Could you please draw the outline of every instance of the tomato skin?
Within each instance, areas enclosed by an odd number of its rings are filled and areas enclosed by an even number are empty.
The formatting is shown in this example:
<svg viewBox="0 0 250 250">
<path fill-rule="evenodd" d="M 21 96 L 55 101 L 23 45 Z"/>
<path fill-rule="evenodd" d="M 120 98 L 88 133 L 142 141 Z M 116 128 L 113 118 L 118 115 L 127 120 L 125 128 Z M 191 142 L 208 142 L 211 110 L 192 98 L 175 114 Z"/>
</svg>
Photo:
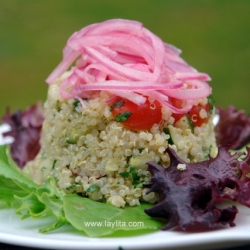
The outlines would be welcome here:
<svg viewBox="0 0 250 250">
<path fill-rule="evenodd" d="M 122 98 L 117 98 L 117 100 L 113 103 L 112 108 L 112 113 L 115 118 L 119 115 L 126 113 L 130 113 L 130 116 L 124 121 L 120 121 L 122 125 L 126 127 L 127 128 L 135 130 L 148 130 L 155 124 L 159 124 L 162 119 L 161 104 L 157 101 L 152 102 L 154 103 L 150 103 L 148 99 L 147 99 L 145 103 L 141 105 L 138 105 L 126 99 Z"/>
<path fill-rule="evenodd" d="M 181 107 L 182 109 L 182 105 L 183 101 L 175 98 L 170 98 L 172 97 L 168 98 L 171 100 L 173 106 L 180 109 Z M 176 118 L 175 119 L 175 123 L 181 119 L 185 114 L 172 113 L 172 117 Z"/>
</svg>

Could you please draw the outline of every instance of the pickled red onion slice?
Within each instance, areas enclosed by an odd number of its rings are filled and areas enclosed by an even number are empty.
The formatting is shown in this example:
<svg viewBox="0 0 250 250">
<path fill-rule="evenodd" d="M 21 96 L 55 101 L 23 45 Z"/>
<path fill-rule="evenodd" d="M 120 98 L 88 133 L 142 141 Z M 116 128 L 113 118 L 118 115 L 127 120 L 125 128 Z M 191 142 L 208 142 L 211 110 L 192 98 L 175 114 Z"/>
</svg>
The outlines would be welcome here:
<svg viewBox="0 0 250 250">
<path fill-rule="evenodd" d="M 146 100 L 145 96 L 151 96 L 175 113 L 185 113 L 189 111 L 193 104 L 193 100 L 206 97 L 211 93 L 211 89 L 207 82 L 211 79 L 207 74 L 198 72 L 197 70 L 186 63 L 180 56 L 181 51 L 173 46 L 165 43 L 161 39 L 145 28 L 140 22 L 120 19 L 114 19 L 99 23 L 90 25 L 73 34 L 69 39 L 63 51 L 63 58 L 61 62 L 49 76 L 46 80 L 47 84 L 52 84 L 58 78 L 76 61 L 76 65 L 71 69 L 71 75 L 64 80 L 60 87 L 60 93 L 62 98 L 66 99 L 87 97 L 91 96 L 92 91 L 99 91 L 104 90 L 118 96 L 123 97 L 139 105 L 143 104 Z M 171 104 L 169 97 L 173 97 L 179 99 L 184 100 L 185 105 L 182 109 L 178 109 Z"/>
</svg>

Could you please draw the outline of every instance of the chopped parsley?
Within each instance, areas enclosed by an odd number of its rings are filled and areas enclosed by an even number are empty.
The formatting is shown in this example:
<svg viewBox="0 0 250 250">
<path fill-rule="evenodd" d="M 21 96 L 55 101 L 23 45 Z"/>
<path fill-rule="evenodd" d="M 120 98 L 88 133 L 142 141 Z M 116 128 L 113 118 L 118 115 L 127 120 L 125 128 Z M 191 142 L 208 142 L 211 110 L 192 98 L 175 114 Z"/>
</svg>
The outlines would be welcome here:
<svg viewBox="0 0 250 250">
<path fill-rule="evenodd" d="M 134 113 L 130 112 L 125 112 L 121 114 L 119 113 L 115 118 L 116 122 L 123 122 L 127 121 L 127 119 Z"/>
<path fill-rule="evenodd" d="M 189 127 L 192 133 L 194 134 L 194 124 L 192 122 L 191 118 L 189 114 L 186 115 L 186 116 L 188 124 Z"/>
<path fill-rule="evenodd" d="M 80 101 L 79 100 L 75 100 L 73 103 L 74 110 L 76 111 L 76 107 L 77 108 Z"/>
<path fill-rule="evenodd" d="M 61 104 L 59 100 L 57 100 L 56 103 L 56 109 L 59 113 L 61 110 Z"/>
<path fill-rule="evenodd" d="M 137 173 L 136 169 L 132 167 L 131 166 L 129 171 L 132 177 L 132 184 L 135 185 L 139 184 L 140 177 Z"/>
<path fill-rule="evenodd" d="M 80 181 L 78 182 L 77 182 L 67 187 L 66 186 L 66 190 L 70 191 L 70 190 L 74 189 L 78 186 L 81 185 L 81 181 Z"/>
<path fill-rule="evenodd" d="M 52 169 L 56 168 L 55 167 L 55 163 L 56 165 L 57 160 L 54 160 L 52 165 Z"/>
<path fill-rule="evenodd" d="M 66 142 L 69 144 L 76 144 L 79 138 L 79 132 L 78 130 L 74 128 L 71 132 L 70 135 L 66 136 L 65 134 L 66 140 Z"/>
<path fill-rule="evenodd" d="M 139 153 L 143 153 L 141 152 L 146 148 L 138 148 Z"/>
<path fill-rule="evenodd" d="M 215 104 L 215 100 L 212 94 L 210 94 L 207 98 L 210 105 L 209 111 L 211 115 L 211 112 L 212 114 Z"/>
<path fill-rule="evenodd" d="M 209 159 L 211 151 L 212 145 L 208 146 L 210 147 L 202 147 L 202 151 L 204 152 L 206 160 L 207 159 Z"/>
<path fill-rule="evenodd" d="M 76 184 L 72 184 L 74 185 L 71 185 L 65 188 L 67 189 L 65 190 L 69 191 L 75 188 L 76 186 Z"/>
<path fill-rule="evenodd" d="M 172 138 L 171 135 L 169 128 L 163 128 L 163 132 L 168 135 L 170 136 L 168 140 L 167 140 L 170 145 L 173 145 L 174 143 Z"/>
<path fill-rule="evenodd" d="M 94 184 L 90 186 L 86 191 L 87 192 L 92 193 L 96 191 L 99 191 L 100 189 L 100 187 Z"/>
<path fill-rule="evenodd" d="M 135 188 L 143 188 L 143 183 L 138 183 L 140 184 L 135 185 Z"/>
<path fill-rule="evenodd" d="M 42 172 L 46 170 L 46 167 L 43 166 L 41 169 Z"/>
<path fill-rule="evenodd" d="M 77 111 L 77 109 L 76 109 L 78 106 L 80 102 L 79 100 L 75 100 L 73 103 L 74 111 Z M 82 100 L 86 100 L 85 101 L 89 99 L 87 98 L 82 98 Z"/>
<path fill-rule="evenodd" d="M 77 141 L 72 139 L 68 139 L 65 141 L 69 144 L 76 144 Z"/>
<path fill-rule="evenodd" d="M 126 162 L 129 163 L 129 162 L 132 157 L 132 155 L 126 157 Z M 126 167 L 130 166 L 128 165 L 124 166 Z"/>
<path fill-rule="evenodd" d="M 121 172 L 119 173 L 121 177 L 122 176 L 124 178 L 128 178 L 130 174 L 129 172 Z"/>
<path fill-rule="evenodd" d="M 125 172 L 120 172 L 120 175 L 124 178 L 132 177 L 130 178 L 132 179 L 132 183 L 135 187 L 136 186 L 140 184 L 141 184 L 140 181 L 140 177 L 137 172 L 135 168 L 130 166 L 130 167 L 129 171 Z"/>
</svg>

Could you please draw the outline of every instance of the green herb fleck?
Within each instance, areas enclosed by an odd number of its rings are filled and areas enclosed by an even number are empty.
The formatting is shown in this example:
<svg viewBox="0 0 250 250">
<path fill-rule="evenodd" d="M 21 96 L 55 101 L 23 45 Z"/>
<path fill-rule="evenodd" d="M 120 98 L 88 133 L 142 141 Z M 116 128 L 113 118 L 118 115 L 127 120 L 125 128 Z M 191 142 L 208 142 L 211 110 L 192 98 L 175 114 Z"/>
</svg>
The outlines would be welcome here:
<svg viewBox="0 0 250 250">
<path fill-rule="evenodd" d="M 137 173 L 136 169 L 132 167 L 131 166 L 129 171 L 132 177 L 132 184 L 135 185 L 139 184 L 140 177 Z"/>
<path fill-rule="evenodd" d="M 76 144 L 77 141 L 72 139 L 68 139 L 65 141 L 69 144 Z"/>
<path fill-rule="evenodd" d="M 131 156 L 127 156 L 126 158 L 126 162 L 129 163 L 129 162 L 132 157 L 132 154 Z M 128 167 L 130 165 L 127 165 L 124 167 Z"/>
<path fill-rule="evenodd" d="M 43 166 L 41 169 L 41 171 L 45 171 L 46 169 L 47 168 Z"/>
<path fill-rule="evenodd" d="M 69 144 L 76 144 L 79 138 L 79 134 L 77 133 L 79 133 L 77 129 L 72 129 L 71 133 L 66 138 L 66 142 Z"/>
<path fill-rule="evenodd" d="M 160 159 L 157 163 L 158 165 L 162 165 L 163 163 L 164 162 Z"/>
<path fill-rule="evenodd" d="M 71 190 L 75 188 L 76 186 L 76 184 L 72 184 L 74 185 L 71 185 L 67 187 L 66 186 L 66 190 L 70 191 Z"/>
<path fill-rule="evenodd" d="M 168 135 L 170 136 L 168 140 L 167 140 L 170 145 L 173 145 L 174 143 L 172 138 L 171 135 L 169 128 L 163 128 L 163 132 Z"/>
<path fill-rule="evenodd" d="M 140 181 L 140 177 L 137 172 L 135 168 L 130 166 L 130 168 L 128 172 L 120 172 L 119 174 L 124 178 L 126 178 L 131 177 L 132 179 L 132 184 L 135 186 L 139 185 L 137 184 L 142 184 L 138 181 Z"/>
<path fill-rule="evenodd" d="M 120 172 L 119 174 L 124 178 L 125 178 L 129 177 L 130 173 L 128 172 Z"/>
<path fill-rule="evenodd" d="M 54 160 L 52 165 L 52 169 L 56 168 L 55 167 L 55 163 L 56 165 L 57 160 Z"/>
<path fill-rule="evenodd" d="M 123 122 L 127 121 L 127 120 L 132 114 L 132 112 L 125 112 L 121 114 L 120 112 L 115 118 L 116 122 Z"/>
<path fill-rule="evenodd" d="M 66 190 L 70 191 L 71 190 L 76 188 L 76 186 L 78 186 L 82 184 L 80 180 L 79 182 L 76 182 L 70 186 L 66 187 Z"/>
<path fill-rule="evenodd" d="M 99 202 L 106 203 L 107 201 L 108 200 L 104 197 L 102 197 L 99 201 L 98 199 Z"/>
<path fill-rule="evenodd" d="M 73 103 L 74 110 L 76 111 L 76 107 L 77 108 L 80 101 L 79 100 L 75 100 Z"/>
<path fill-rule="evenodd" d="M 75 100 L 73 103 L 74 111 L 77 111 L 77 108 L 80 102 L 79 100 Z M 81 99 L 86 101 L 89 99 L 87 98 L 83 98 Z"/>
<path fill-rule="evenodd" d="M 56 109 L 59 113 L 61 110 L 61 103 L 58 99 L 56 102 Z"/>
<path fill-rule="evenodd" d="M 141 152 L 146 148 L 138 148 L 139 153 L 143 153 Z"/>
<path fill-rule="evenodd" d="M 186 116 L 189 127 L 192 133 L 194 133 L 194 124 L 192 122 L 191 118 L 189 114 L 186 115 Z"/>
<path fill-rule="evenodd" d="M 135 184 L 135 188 L 142 188 L 144 186 L 142 185 L 144 184 L 140 183 L 136 185 Z"/>
<path fill-rule="evenodd" d="M 209 108 L 210 113 L 210 115 L 213 111 L 215 104 L 215 100 L 212 94 L 210 94 L 207 98 L 210 105 L 210 110 Z"/>
<path fill-rule="evenodd" d="M 86 191 L 87 192 L 92 193 L 96 191 L 100 190 L 100 187 L 94 184 L 90 186 Z"/>
<path fill-rule="evenodd" d="M 53 178 L 55 182 L 55 183 L 59 181 L 59 178 L 55 177 Z"/>
<path fill-rule="evenodd" d="M 209 159 L 210 154 L 212 146 L 211 144 L 209 147 L 203 147 L 202 150 L 204 152 L 206 160 L 207 159 Z"/>
</svg>

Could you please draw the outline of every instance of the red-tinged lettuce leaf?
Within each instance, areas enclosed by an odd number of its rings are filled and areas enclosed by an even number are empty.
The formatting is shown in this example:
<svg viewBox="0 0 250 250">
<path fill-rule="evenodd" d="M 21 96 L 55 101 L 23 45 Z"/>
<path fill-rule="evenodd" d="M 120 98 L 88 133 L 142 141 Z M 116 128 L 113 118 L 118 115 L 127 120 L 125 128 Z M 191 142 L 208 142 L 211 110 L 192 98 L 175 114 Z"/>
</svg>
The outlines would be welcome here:
<svg viewBox="0 0 250 250">
<path fill-rule="evenodd" d="M 4 123 L 8 123 L 11 127 L 11 131 L 3 135 L 8 136 L 12 136 L 14 139 L 14 143 L 11 144 L 10 148 L 10 152 L 13 159 L 20 168 L 23 168 L 27 162 L 34 159 L 40 149 L 40 143 L 39 145 L 40 136 L 42 125 L 44 118 L 42 106 L 40 102 L 37 103 L 29 107 L 24 111 L 19 110 L 12 114 L 11 115 L 10 109 L 6 109 L 6 114 L 0 120 Z"/>
<path fill-rule="evenodd" d="M 215 127 L 216 138 L 218 146 L 219 145 L 229 145 L 230 149 L 238 150 L 250 143 L 250 116 L 246 115 L 244 110 L 237 110 L 234 106 L 230 106 L 226 109 L 224 109 L 220 107 L 217 108 L 217 112 L 220 118 L 218 123 Z"/>
<path fill-rule="evenodd" d="M 246 147 L 247 154 L 246 155 L 240 162 L 240 166 L 239 167 L 241 171 L 241 175 L 240 180 L 244 183 L 249 183 L 250 186 L 250 148 L 248 147 Z"/>
<path fill-rule="evenodd" d="M 221 201 L 230 200 L 238 202 L 249 207 L 250 205 L 250 194 L 249 179 L 240 180 L 244 168 L 249 173 L 249 167 L 250 149 L 248 149 L 246 157 L 239 163 L 238 159 L 244 152 L 238 152 L 233 155 L 229 153 L 228 149 L 224 147 L 220 147 L 218 157 L 198 163 L 187 163 L 180 159 L 173 149 L 169 148 L 167 150 L 171 160 L 170 166 L 165 168 L 153 162 L 148 162 L 148 169 L 152 176 L 150 184 L 145 186 L 149 187 L 149 192 L 155 192 L 159 198 L 159 202 L 153 207 L 144 211 L 149 215 L 153 217 L 163 218 L 169 220 L 163 230 L 171 229 L 178 226 L 183 230 L 188 230 L 198 226 L 202 228 L 209 229 L 215 228 L 218 224 L 234 226 L 234 220 L 238 209 L 234 206 L 221 209 L 215 206 Z M 187 169 L 180 171 L 177 167 L 178 164 L 185 164 Z"/>
</svg>

